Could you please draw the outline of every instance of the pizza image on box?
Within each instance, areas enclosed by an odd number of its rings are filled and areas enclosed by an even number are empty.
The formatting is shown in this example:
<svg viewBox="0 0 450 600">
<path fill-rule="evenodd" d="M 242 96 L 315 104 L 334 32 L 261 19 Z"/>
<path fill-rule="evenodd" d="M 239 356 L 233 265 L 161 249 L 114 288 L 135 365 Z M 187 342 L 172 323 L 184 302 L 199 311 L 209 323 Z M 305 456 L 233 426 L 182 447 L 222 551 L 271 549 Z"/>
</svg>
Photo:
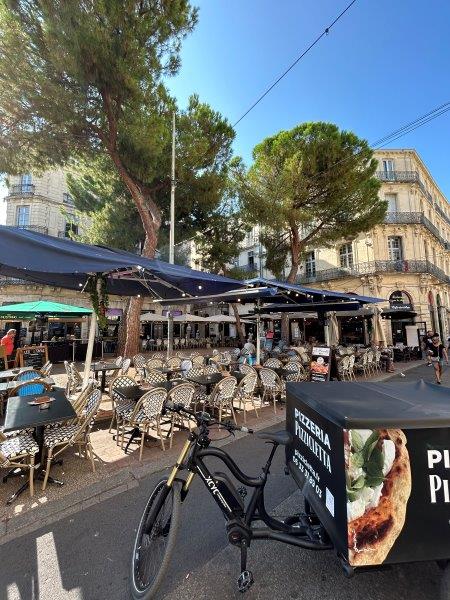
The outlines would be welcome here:
<svg viewBox="0 0 450 600">
<path fill-rule="evenodd" d="M 401 429 L 386 429 L 374 430 L 353 429 L 344 431 L 347 499 L 348 547 L 349 563 L 353 566 L 377 565 L 383 563 L 403 528 L 405 520 L 407 504 L 411 491 L 411 474 L 409 456 L 406 446 L 406 436 Z"/>
</svg>

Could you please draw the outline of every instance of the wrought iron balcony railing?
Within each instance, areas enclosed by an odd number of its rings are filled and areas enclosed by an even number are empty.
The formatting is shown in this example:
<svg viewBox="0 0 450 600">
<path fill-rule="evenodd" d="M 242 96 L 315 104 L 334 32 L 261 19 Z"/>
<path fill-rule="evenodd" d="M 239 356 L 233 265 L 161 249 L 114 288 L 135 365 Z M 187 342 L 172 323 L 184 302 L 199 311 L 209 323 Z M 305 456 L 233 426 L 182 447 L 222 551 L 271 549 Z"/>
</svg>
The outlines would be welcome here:
<svg viewBox="0 0 450 600">
<path fill-rule="evenodd" d="M 347 268 L 335 268 L 322 270 L 318 270 L 313 278 L 305 275 L 301 275 L 297 278 L 299 283 L 304 283 L 321 282 L 350 277 L 358 277 L 364 275 L 387 272 L 386 273 L 396 272 L 401 273 L 425 273 L 433 275 L 440 280 L 446 283 L 450 283 L 450 276 L 441 269 L 429 261 L 425 260 L 390 260 L 386 261 L 374 261 L 355 264 L 351 267 Z"/>
<path fill-rule="evenodd" d="M 433 199 L 431 194 L 426 188 L 419 175 L 418 171 L 400 171 L 395 170 L 391 171 L 379 171 L 375 174 L 378 179 L 384 182 L 395 183 L 417 183 L 420 187 L 422 191 L 427 198 L 430 203 L 433 204 Z"/>
<path fill-rule="evenodd" d="M 34 195 L 35 191 L 35 184 L 15 184 L 10 187 L 8 192 L 8 196 L 19 196 L 23 195 L 27 196 Z"/>
<path fill-rule="evenodd" d="M 447 250 L 449 246 L 449 242 L 442 237 L 437 227 L 421 212 L 388 212 L 384 219 L 384 223 L 389 224 L 422 224 L 430 231 Z"/>
</svg>

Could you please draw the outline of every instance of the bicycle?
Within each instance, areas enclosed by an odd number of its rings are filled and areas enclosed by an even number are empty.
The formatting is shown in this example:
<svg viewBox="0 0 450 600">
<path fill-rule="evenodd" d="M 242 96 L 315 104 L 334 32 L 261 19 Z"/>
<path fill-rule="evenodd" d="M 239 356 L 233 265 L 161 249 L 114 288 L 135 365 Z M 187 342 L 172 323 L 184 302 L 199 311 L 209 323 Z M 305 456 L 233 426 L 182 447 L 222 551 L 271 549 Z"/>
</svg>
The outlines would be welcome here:
<svg viewBox="0 0 450 600">
<path fill-rule="evenodd" d="M 291 435 L 286 431 L 271 433 L 257 433 L 258 437 L 273 445 L 260 476 L 250 477 L 243 473 L 233 459 L 222 448 L 210 447 L 209 429 L 214 426 L 222 427 L 234 435 L 235 430 L 253 434 L 253 429 L 237 426 L 230 422 L 219 422 L 205 412 L 196 413 L 177 405 L 171 404 L 165 407 L 195 421 L 197 426 L 190 434 L 169 477 L 164 478 L 156 485 L 145 506 L 138 528 L 133 548 L 131 571 L 131 592 L 134 600 L 149 600 L 154 597 L 162 583 L 175 547 L 177 531 L 181 515 L 181 506 L 186 500 L 193 478 L 198 474 L 221 510 L 227 522 L 226 526 L 229 542 L 241 549 L 240 573 L 237 583 L 240 593 L 249 590 L 254 581 L 251 571 L 247 570 L 247 551 L 252 540 L 274 540 L 311 550 L 327 550 L 333 547 L 322 525 L 306 500 L 305 512 L 293 515 L 283 520 L 277 519 L 266 512 L 264 501 L 264 491 L 273 458 L 278 446 L 287 446 L 291 441 Z M 245 486 L 237 489 L 227 474 L 222 472 L 211 473 L 203 461 L 207 456 L 220 459 L 236 479 Z M 254 488 L 246 507 L 244 501 L 247 495 L 246 487 Z M 266 527 L 255 527 L 256 522 L 263 522 Z M 179 475 L 187 471 L 185 479 Z"/>
</svg>

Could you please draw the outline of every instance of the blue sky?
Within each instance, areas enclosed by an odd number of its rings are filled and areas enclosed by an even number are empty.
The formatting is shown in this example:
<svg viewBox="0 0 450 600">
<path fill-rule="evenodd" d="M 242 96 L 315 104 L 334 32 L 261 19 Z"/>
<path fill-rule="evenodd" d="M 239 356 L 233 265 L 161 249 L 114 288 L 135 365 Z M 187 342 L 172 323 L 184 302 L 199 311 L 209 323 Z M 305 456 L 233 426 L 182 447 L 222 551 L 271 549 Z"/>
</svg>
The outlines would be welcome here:
<svg viewBox="0 0 450 600">
<path fill-rule="evenodd" d="M 332 30 L 236 128 L 235 150 L 249 162 L 253 146 L 267 136 L 305 121 L 320 120 L 335 122 L 342 128 L 349 129 L 372 142 L 450 99 L 450 38 L 448 28 L 450 21 L 450 1 L 434 0 L 425 3 L 418 0 L 358 0 Z M 200 8 L 199 23 L 195 31 L 183 44 L 181 72 L 168 84 L 182 105 L 193 91 L 234 123 L 253 102 L 337 15 L 350 0 L 204 0 L 195 4 Z M 413 147 L 417 149 L 444 193 L 450 199 L 450 112 L 395 142 L 391 147 Z"/>
<path fill-rule="evenodd" d="M 448 0 L 433 0 L 425 3 L 418 0 L 359 0 L 331 31 L 237 127 L 235 151 L 249 163 L 253 146 L 267 136 L 305 121 L 322 120 L 334 122 L 342 128 L 349 129 L 372 142 L 444 102 L 450 100 L 450 36 L 448 30 L 450 7 Z M 181 72 L 167 83 L 183 106 L 191 93 L 197 93 L 234 123 L 254 101 L 337 15 L 350 0 L 202 0 L 195 3 L 200 8 L 199 23 L 195 31 L 183 43 Z M 392 147 L 415 147 L 444 193 L 450 199 L 450 112 L 395 142 Z M 2 203 L 0 203 L 0 223 L 2 219 Z"/>
</svg>

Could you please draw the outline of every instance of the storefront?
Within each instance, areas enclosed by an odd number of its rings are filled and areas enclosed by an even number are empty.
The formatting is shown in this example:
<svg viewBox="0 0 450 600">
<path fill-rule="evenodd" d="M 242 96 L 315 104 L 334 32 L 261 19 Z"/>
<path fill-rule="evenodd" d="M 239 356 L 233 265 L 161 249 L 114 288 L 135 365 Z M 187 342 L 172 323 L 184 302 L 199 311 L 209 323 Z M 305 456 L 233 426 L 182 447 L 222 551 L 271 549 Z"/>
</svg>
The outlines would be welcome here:
<svg viewBox="0 0 450 600">
<path fill-rule="evenodd" d="M 398 290 L 389 295 L 389 309 L 384 309 L 383 313 L 391 322 L 392 336 L 393 344 L 403 344 L 406 346 L 419 346 L 419 339 L 417 329 L 423 325 L 415 323 L 416 311 L 415 313 L 411 297 L 406 291 Z"/>
</svg>

